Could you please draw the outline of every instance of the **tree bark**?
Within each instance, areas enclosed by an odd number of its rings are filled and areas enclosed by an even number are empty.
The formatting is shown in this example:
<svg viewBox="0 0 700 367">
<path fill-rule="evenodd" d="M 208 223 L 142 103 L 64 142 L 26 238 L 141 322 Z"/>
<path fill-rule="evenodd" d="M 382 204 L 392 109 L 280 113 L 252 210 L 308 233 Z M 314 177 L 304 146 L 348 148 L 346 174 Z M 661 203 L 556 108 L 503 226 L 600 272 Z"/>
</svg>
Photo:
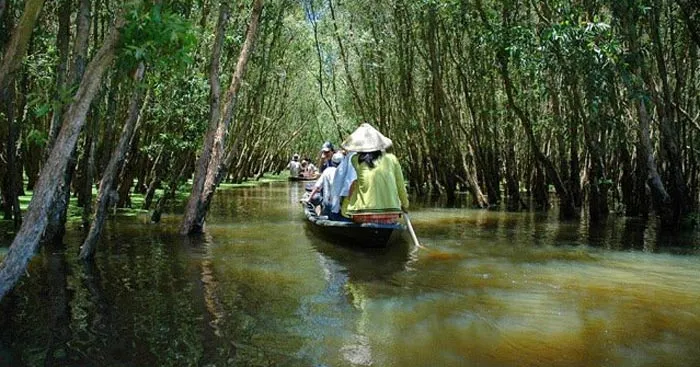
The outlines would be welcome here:
<svg viewBox="0 0 700 367">
<path fill-rule="evenodd" d="M 84 124 L 89 107 L 101 84 L 102 77 L 105 71 L 112 63 L 116 46 L 119 40 L 119 30 L 124 24 L 123 15 L 118 15 L 111 29 L 102 46 L 88 65 L 79 87 L 72 103 L 64 117 L 62 127 L 51 155 L 41 173 L 28 208 L 25 219 L 13 241 L 6 256 L 0 266 L 0 300 L 11 290 L 24 272 L 30 259 L 37 250 L 42 235 L 48 223 L 49 211 L 53 208 L 59 188 L 55 177 L 62 177 L 67 167 L 70 156 L 74 148 L 81 129 Z"/>
<path fill-rule="evenodd" d="M 196 217 L 199 211 L 200 200 L 207 174 L 208 163 L 211 158 L 212 150 L 220 117 L 220 97 L 221 93 L 220 78 L 220 67 L 221 57 L 225 32 L 230 15 L 230 9 L 227 2 L 222 2 L 220 6 L 214 43 L 212 47 L 212 54 L 209 73 L 210 94 L 209 97 L 209 122 L 207 131 L 205 135 L 202 151 L 196 162 L 191 195 L 185 210 L 184 218 L 181 227 L 181 233 L 186 234 L 194 232 L 201 231 L 203 228 L 194 228 Z"/>
<path fill-rule="evenodd" d="M 668 209 L 669 213 L 661 219 L 667 228 L 677 229 L 680 225 L 681 221 L 689 210 L 689 199 L 686 195 L 688 191 L 685 180 L 683 158 L 681 154 L 681 131 L 678 125 L 673 100 L 672 90 L 669 81 L 669 75 L 664 55 L 664 45 L 660 33 L 661 10 L 663 5 L 657 0 L 652 7 L 650 18 L 650 31 L 653 42 L 653 52 L 657 64 L 658 76 L 661 82 L 661 98 L 655 98 L 659 120 L 659 127 L 661 144 L 664 151 L 668 167 L 667 173 L 668 179 L 668 187 L 671 201 Z M 654 84 L 648 83 L 648 89 L 654 88 Z"/>
<path fill-rule="evenodd" d="M 68 70 L 68 63 L 70 51 L 70 32 L 71 0 L 63 0 L 59 9 L 58 20 L 58 31 L 56 41 L 56 45 L 58 53 L 58 62 L 56 66 L 56 78 L 54 100 L 58 102 L 58 107 L 53 110 L 48 135 L 48 141 L 44 153 L 44 160 L 48 158 L 59 130 L 63 108 L 61 101 L 62 94 L 66 86 L 66 82 Z"/>
<path fill-rule="evenodd" d="M 80 250 L 79 257 L 84 260 L 90 259 L 94 256 L 96 244 L 102 230 L 107 214 L 110 194 L 113 189 L 116 176 L 122 167 L 131 141 L 144 103 L 144 89 L 140 84 L 143 79 L 145 70 L 145 65 L 141 61 L 135 71 L 133 77 L 135 84 L 135 90 L 130 103 L 129 111 L 127 120 L 124 125 L 120 139 L 116 148 L 103 174 L 100 182 L 98 195 L 95 206 L 95 214 L 87 236 Z"/>
<path fill-rule="evenodd" d="M 44 241 L 56 243 L 61 243 L 65 230 L 65 226 L 70 198 L 71 184 L 75 170 L 77 150 L 74 144 L 65 172 L 61 177 L 63 181 L 63 185 L 59 186 L 59 194 L 56 195 L 56 199 L 49 215 L 49 220 L 47 228 L 44 232 Z M 91 0 L 80 0 L 80 6 L 77 17 L 76 35 L 73 50 L 73 61 L 68 78 L 68 82 L 70 86 L 78 85 L 83 77 L 85 70 L 85 62 L 88 49 L 88 45 L 90 29 L 90 8 Z"/>
<path fill-rule="evenodd" d="M 25 4 L 24 12 L 17 27 L 13 30 L 12 35 L 5 51 L 0 68 L 0 93 L 4 94 L 5 89 L 10 85 L 16 76 L 16 73 L 19 69 L 27 51 L 34 27 L 43 6 L 45 0 L 27 0 Z"/>
<path fill-rule="evenodd" d="M 210 122 L 202 154 L 198 161 L 191 194 L 186 209 L 181 229 L 182 234 L 202 233 L 204 221 L 210 203 L 216 188 L 216 182 L 223 158 L 225 146 L 225 139 L 236 103 L 237 97 L 250 55 L 254 44 L 262 8 L 263 0 L 254 0 L 245 41 L 240 52 L 239 58 L 220 112 L 210 111 Z M 218 70 L 220 51 L 219 37 L 223 37 L 227 16 L 220 15 L 210 73 L 210 81 L 212 89 L 210 100 L 210 108 L 218 108 L 218 86 L 219 74 Z M 226 4 L 222 3 L 221 14 L 228 10 Z"/>
</svg>

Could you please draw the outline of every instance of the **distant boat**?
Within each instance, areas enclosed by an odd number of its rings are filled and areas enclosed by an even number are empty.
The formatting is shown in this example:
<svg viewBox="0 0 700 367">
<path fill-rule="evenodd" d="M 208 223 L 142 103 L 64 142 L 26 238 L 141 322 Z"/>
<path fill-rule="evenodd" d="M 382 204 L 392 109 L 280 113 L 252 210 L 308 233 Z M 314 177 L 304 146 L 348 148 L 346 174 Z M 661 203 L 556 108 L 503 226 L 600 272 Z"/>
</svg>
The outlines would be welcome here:
<svg viewBox="0 0 700 367">
<path fill-rule="evenodd" d="M 313 181 L 317 180 L 320 175 L 314 175 L 312 176 L 289 176 L 288 179 L 290 181 Z"/>
<path fill-rule="evenodd" d="M 393 242 L 405 240 L 405 226 L 399 223 L 384 224 L 376 223 L 360 223 L 328 220 L 327 216 L 320 216 L 315 212 L 312 204 L 306 203 L 302 203 L 303 210 L 309 224 L 315 232 L 330 241 L 358 247 L 384 247 Z"/>
</svg>

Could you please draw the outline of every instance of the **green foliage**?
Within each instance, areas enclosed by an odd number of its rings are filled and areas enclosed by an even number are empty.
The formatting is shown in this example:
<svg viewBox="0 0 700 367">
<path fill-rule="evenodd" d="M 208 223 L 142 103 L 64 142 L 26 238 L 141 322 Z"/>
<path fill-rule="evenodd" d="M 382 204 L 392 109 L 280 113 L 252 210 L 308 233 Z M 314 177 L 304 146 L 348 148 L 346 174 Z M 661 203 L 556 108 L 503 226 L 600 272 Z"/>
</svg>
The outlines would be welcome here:
<svg viewBox="0 0 700 367">
<path fill-rule="evenodd" d="M 127 14 L 127 23 L 122 31 L 123 35 L 119 62 L 127 69 L 134 67 L 137 63 L 142 61 L 157 68 L 168 68 L 172 71 L 192 62 L 192 53 L 197 42 L 194 30 L 188 20 L 166 8 L 156 5 L 142 5 L 132 7 Z"/>
<path fill-rule="evenodd" d="M 28 132 L 26 136 L 26 140 L 28 144 L 33 147 L 38 147 L 43 148 L 48 140 L 47 134 L 43 131 L 37 130 L 38 129 L 33 129 Z"/>
</svg>

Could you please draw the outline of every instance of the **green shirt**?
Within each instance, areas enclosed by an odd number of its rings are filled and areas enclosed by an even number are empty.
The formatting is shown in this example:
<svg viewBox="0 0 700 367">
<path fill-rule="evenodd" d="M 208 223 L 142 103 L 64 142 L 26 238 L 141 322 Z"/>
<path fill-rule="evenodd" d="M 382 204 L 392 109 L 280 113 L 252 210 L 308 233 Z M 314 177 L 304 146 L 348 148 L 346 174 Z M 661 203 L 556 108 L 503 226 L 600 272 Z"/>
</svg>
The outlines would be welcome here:
<svg viewBox="0 0 700 367">
<path fill-rule="evenodd" d="M 343 215 L 348 216 L 354 214 L 384 212 L 396 212 L 401 211 L 401 207 L 408 208 L 408 197 L 400 164 L 394 154 L 384 153 L 375 162 L 375 167 L 371 168 L 366 164 L 359 164 L 357 153 L 352 157 L 351 163 L 356 171 L 357 178 L 349 197 L 343 201 L 342 210 Z"/>
</svg>

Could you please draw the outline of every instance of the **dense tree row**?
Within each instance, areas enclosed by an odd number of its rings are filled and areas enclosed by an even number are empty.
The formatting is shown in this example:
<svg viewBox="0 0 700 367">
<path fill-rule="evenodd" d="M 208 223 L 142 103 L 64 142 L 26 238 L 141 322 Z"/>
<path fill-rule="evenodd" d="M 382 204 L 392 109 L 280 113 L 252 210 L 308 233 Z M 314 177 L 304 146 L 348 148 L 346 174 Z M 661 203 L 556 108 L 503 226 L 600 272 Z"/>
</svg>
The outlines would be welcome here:
<svg viewBox="0 0 700 367">
<path fill-rule="evenodd" d="M 393 140 L 413 189 L 420 194 L 439 192 L 453 199 L 459 190 L 469 190 L 476 206 L 504 205 L 511 210 L 550 207 L 556 197 L 562 218 L 577 217 L 585 207 L 591 221 L 600 220 L 614 210 L 630 216 L 658 215 L 666 227 L 677 229 L 697 212 L 700 199 L 700 64 L 700 10 L 689 0 L 600 1 L 594 0 L 509 1 L 405 0 L 376 1 L 302 0 L 263 1 L 165 0 L 117 2 L 106 0 L 0 0 L 0 189 L 3 217 L 22 226 L 0 271 L 0 284 L 20 273 L 40 242 L 61 243 L 70 197 L 76 197 L 88 235 L 80 257 L 91 258 L 109 208 L 129 206 L 132 192 L 143 192 L 154 222 L 189 178 L 194 183 L 181 228 L 183 233 L 200 232 L 215 188 L 225 180 L 239 181 L 282 169 L 293 152 L 314 156 L 322 140 L 341 141 L 359 122 L 370 121 Z M 34 197 L 26 213 L 20 213 L 18 196 L 31 189 Z"/>
<path fill-rule="evenodd" d="M 562 217 L 577 217 L 583 207 L 594 222 L 616 209 L 630 216 L 646 216 L 653 210 L 667 228 L 677 228 L 697 209 L 700 198 L 700 103 L 698 95 L 700 9 L 687 1 L 509 1 L 499 2 L 431 1 L 347 2 L 335 4 L 328 0 L 321 5 L 332 17 L 324 16 L 325 51 L 336 56 L 333 72 L 344 80 L 345 93 L 336 101 L 349 116 L 374 122 L 395 140 L 412 185 L 419 191 L 437 190 L 451 196 L 459 188 L 469 189 L 477 206 L 494 205 L 504 201 L 509 209 L 518 209 L 531 203 L 541 208 L 550 207 L 550 187 L 556 192 Z"/>
</svg>

